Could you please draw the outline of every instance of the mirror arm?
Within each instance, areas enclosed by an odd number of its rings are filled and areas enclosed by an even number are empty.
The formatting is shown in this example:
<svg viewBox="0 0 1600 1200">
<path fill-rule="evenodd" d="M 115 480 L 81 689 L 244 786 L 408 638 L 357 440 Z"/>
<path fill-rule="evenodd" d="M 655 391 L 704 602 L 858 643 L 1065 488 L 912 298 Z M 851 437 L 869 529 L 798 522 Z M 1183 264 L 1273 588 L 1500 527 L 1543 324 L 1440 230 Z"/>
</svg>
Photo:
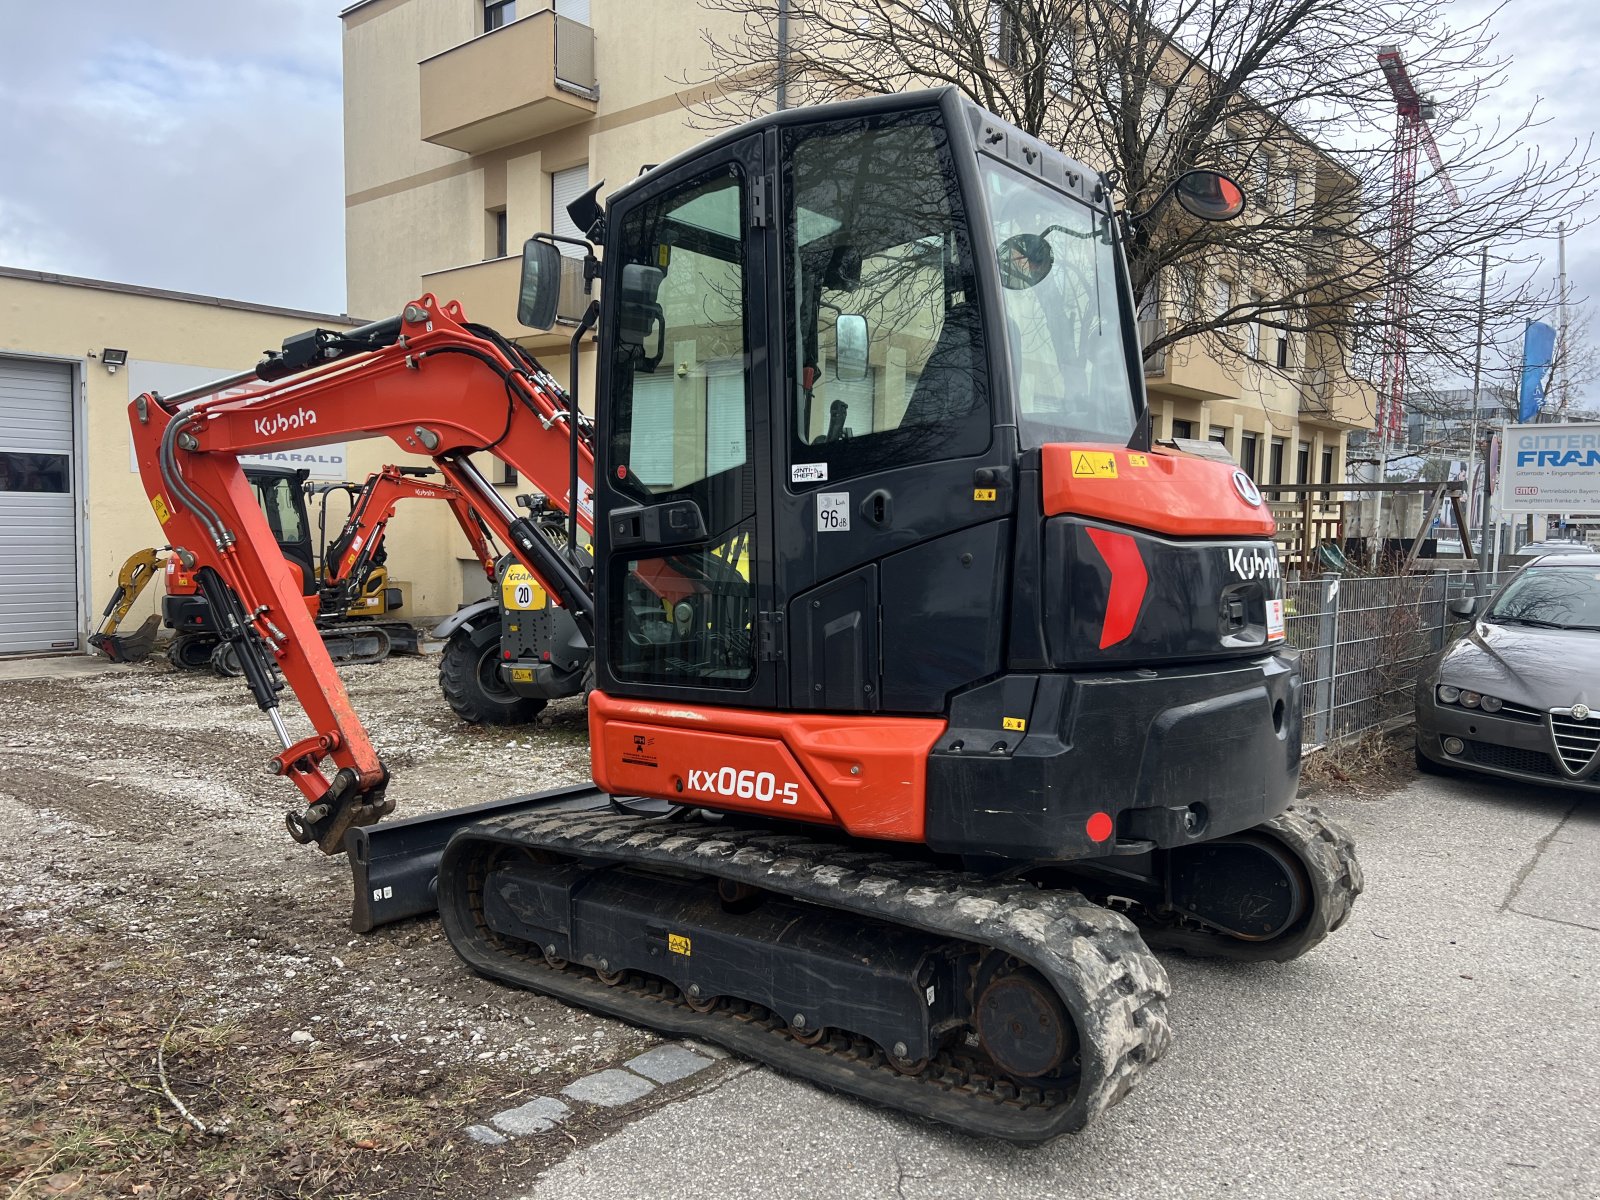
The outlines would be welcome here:
<svg viewBox="0 0 1600 1200">
<path fill-rule="evenodd" d="M 1152 217 L 1172 195 L 1179 181 L 1183 176 L 1181 174 L 1166 186 L 1151 205 L 1140 213 L 1129 213 L 1124 209 L 1120 214 L 1130 234 L 1136 233 L 1144 223 Z"/>
</svg>

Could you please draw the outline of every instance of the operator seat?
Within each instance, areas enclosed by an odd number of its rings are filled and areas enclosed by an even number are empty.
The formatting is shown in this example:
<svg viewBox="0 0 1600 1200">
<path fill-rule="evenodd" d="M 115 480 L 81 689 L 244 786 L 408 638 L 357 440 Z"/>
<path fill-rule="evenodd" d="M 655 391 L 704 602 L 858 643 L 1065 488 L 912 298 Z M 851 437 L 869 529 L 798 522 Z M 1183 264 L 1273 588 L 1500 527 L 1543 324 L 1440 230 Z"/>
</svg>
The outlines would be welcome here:
<svg viewBox="0 0 1600 1200">
<path fill-rule="evenodd" d="M 960 452 L 981 450 L 988 442 L 987 372 L 979 314 L 975 304 L 964 302 L 953 305 L 946 313 L 936 345 L 919 375 L 899 426 L 903 432 L 921 426 L 928 443 L 926 452 L 919 443 L 919 452 L 937 454 L 945 445 Z"/>
</svg>

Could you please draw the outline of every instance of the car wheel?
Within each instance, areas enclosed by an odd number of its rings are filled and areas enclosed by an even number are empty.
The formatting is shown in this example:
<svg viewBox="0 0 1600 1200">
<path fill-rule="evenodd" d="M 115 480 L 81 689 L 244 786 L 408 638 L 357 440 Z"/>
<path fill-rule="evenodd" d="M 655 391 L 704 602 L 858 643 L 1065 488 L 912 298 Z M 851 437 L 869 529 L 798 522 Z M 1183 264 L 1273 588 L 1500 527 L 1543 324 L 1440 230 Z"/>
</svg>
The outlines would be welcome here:
<svg viewBox="0 0 1600 1200">
<path fill-rule="evenodd" d="M 1438 776 L 1450 774 L 1450 770 L 1444 766 L 1428 758 L 1419 747 L 1414 747 L 1415 762 L 1418 771 L 1424 774 Z"/>
</svg>

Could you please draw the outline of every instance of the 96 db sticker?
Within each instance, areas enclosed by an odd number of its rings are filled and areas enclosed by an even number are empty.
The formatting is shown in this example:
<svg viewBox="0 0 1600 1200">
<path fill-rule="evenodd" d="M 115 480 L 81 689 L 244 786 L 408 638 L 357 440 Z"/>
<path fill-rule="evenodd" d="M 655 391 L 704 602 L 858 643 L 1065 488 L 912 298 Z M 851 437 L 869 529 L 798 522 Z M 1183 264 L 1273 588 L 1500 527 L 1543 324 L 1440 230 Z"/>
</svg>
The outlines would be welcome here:
<svg viewBox="0 0 1600 1200">
<path fill-rule="evenodd" d="M 850 493 L 817 493 L 817 532 L 842 532 L 850 530 Z"/>
<path fill-rule="evenodd" d="M 1267 633 L 1269 640 L 1285 637 L 1284 600 L 1278 599 L 1266 601 L 1266 615 Z"/>
</svg>

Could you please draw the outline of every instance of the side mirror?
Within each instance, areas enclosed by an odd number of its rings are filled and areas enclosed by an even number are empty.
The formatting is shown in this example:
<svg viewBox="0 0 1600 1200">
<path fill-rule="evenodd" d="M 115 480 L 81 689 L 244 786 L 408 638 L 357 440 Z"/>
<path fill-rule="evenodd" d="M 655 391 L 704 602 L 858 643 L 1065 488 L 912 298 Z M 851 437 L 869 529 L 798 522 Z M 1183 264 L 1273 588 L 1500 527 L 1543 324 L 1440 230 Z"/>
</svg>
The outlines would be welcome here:
<svg viewBox="0 0 1600 1200">
<path fill-rule="evenodd" d="M 561 254 L 555 243 L 531 237 L 524 245 L 517 316 L 519 323 L 527 327 L 545 330 L 552 328 L 556 322 L 560 296 Z"/>
<path fill-rule="evenodd" d="M 1180 206 L 1191 215 L 1206 221 L 1227 221 L 1238 217 L 1245 208 L 1245 196 L 1241 187 L 1227 176 L 1208 170 L 1192 170 L 1179 177 L 1173 185 L 1173 193 Z"/>
<path fill-rule="evenodd" d="M 1053 267 L 1054 252 L 1046 238 L 1035 234 L 1018 234 L 1006 239 L 998 248 L 998 261 L 1002 285 L 1009 290 L 1024 290 L 1035 286 L 1047 276 Z"/>
<path fill-rule="evenodd" d="M 1475 597 L 1460 597 L 1449 602 L 1447 608 L 1452 617 L 1456 619 L 1467 619 L 1472 617 L 1476 611 L 1477 601 Z"/>
<path fill-rule="evenodd" d="M 836 378 L 843 382 L 861 381 L 867 377 L 869 366 L 869 341 L 867 319 L 861 314 L 838 314 L 835 323 L 835 344 Z"/>
</svg>

